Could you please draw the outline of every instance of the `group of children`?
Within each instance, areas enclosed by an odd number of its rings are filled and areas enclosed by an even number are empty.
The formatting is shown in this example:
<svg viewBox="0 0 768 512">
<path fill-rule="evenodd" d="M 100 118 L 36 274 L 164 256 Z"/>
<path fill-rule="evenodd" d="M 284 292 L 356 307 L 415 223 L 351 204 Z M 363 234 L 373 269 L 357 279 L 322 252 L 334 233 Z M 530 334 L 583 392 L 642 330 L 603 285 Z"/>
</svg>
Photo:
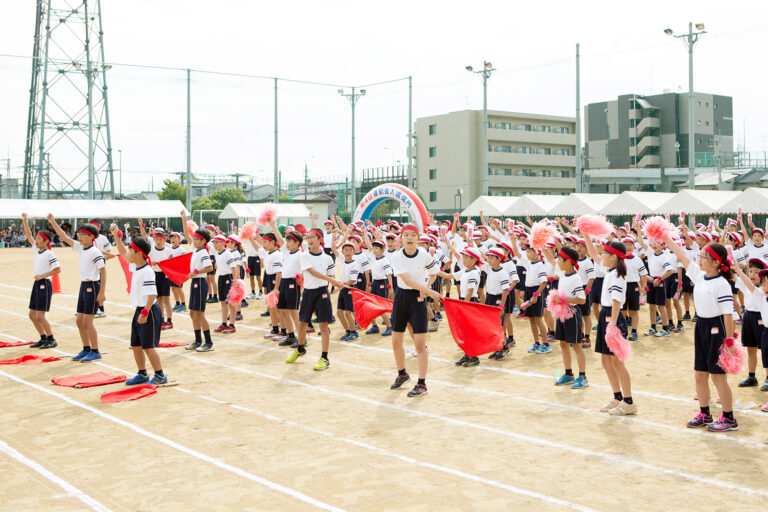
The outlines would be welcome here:
<svg viewBox="0 0 768 512">
<path fill-rule="evenodd" d="M 359 336 L 351 290 L 356 288 L 393 301 L 391 313 L 374 320 L 365 335 L 391 336 L 397 374 L 391 388 L 396 390 L 411 380 L 405 364 L 404 334 L 409 330 L 418 360 L 418 380 L 407 396 L 425 395 L 428 360 L 426 333 L 437 329 L 442 317 L 441 301 L 456 288 L 458 299 L 497 307 L 505 341 L 488 359 L 504 360 L 515 345 L 513 317 L 527 319 L 533 336 L 528 353 L 551 354 L 553 341 L 559 341 L 564 371 L 554 384 L 579 389 L 589 387 L 584 350 L 594 345 L 614 394 L 601 411 L 616 415 L 636 414 L 628 368 L 609 348 L 606 338 L 611 325 L 632 342 L 638 339 L 640 305 L 649 304 L 650 328 L 643 334 L 661 338 L 684 331 L 683 321 L 694 320 L 696 389 L 702 410 L 687 425 L 717 431 L 736 430 L 731 391 L 718 360 L 721 346 L 733 347 L 734 326 L 743 322 L 742 341 L 748 352 L 748 376 L 738 386 L 756 386 L 757 349 L 761 350 L 766 379 L 761 389 L 768 391 L 768 334 L 762 324 L 768 313 L 768 246 L 763 246 L 763 231 L 751 224 L 750 236 L 740 217 L 721 230 L 712 223 L 691 229 L 681 220 L 676 237 L 659 240 L 646 238 L 639 220 L 617 227 L 603 239 L 594 239 L 564 219 L 549 221 L 555 229 L 545 246 L 533 247 L 531 219 L 527 224 L 480 217 L 480 223 L 431 219 L 422 229 L 412 224 L 357 222 L 346 224 L 338 217 L 327 219 L 321 228 L 313 217 L 313 228 L 281 229 L 269 220 L 269 232 L 240 238 L 236 229 L 229 236 L 211 225 L 192 231 L 182 211 L 183 235 L 192 249 L 189 272 L 188 306 L 195 338 L 185 349 L 205 352 L 213 350 L 212 332 L 205 313 L 207 304 L 220 302 L 221 324 L 213 330 L 221 334 L 234 333 L 246 300 L 231 300 L 230 289 L 249 275 L 251 299 L 266 296 L 271 329 L 265 337 L 293 350 L 285 361 L 290 364 L 307 354 L 307 335 L 318 326 L 321 342 L 320 358 L 313 368 L 318 371 L 329 368 L 330 324 L 336 321 L 331 296 L 337 292 L 336 313 L 345 333 L 339 339 L 354 342 Z M 156 349 L 161 330 L 173 329 L 172 313 L 187 310 L 184 291 L 167 278 L 157 263 L 186 253 L 180 245 L 182 235 L 157 229 L 148 234 L 140 220 L 141 237 L 134 237 L 126 249 L 116 225 L 111 227 L 119 254 L 130 263 L 132 274 L 131 302 L 135 309 L 131 340 L 139 372 L 129 383 L 167 383 Z M 58 236 L 78 253 L 81 281 L 76 320 L 84 347 L 73 359 L 86 362 L 101 359 L 93 318 L 105 299 L 106 274 L 105 259 L 113 256 L 96 245 L 100 235 L 94 224 L 78 226 L 77 242 L 68 237 L 50 214 L 48 220 Z M 30 317 L 41 338 L 32 346 L 49 349 L 57 344 L 45 316 L 51 301 L 50 277 L 61 270 L 49 247 L 50 235 L 43 230 L 33 238 L 24 215 L 25 232 L 35 251 L 35 280 L 30 301 Z M 551 291 L 556 289 L 572 308 L 572 317 L 562 321 L 544 306 Z M 709 378 L 717 389 L 724 413 L 716 422 L 709 409 Z M 480 357 L 463 355 L 455 365 L 469 368 L 480 364 Z M 146 359 L 156 372 L 150 381 L 146 369 Z M 177 303 L 171 308 L 171 290 Z M 692 299 L 696 316 L 690 315 Z"/>
</svg>

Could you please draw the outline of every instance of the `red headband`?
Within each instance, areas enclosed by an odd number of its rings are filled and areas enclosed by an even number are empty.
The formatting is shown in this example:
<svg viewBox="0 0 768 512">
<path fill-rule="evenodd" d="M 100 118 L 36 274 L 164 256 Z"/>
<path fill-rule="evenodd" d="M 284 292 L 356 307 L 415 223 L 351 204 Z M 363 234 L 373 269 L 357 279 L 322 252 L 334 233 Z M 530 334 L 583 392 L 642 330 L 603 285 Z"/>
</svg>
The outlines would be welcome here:
<svg viewBox="0 0 768 512">
<path fill-rule="evenodd" d="M 95 235 L 91 232 L 85 229 L 79 229 L 78 232 L 78 234 L 82 234 L 89 235 L 95 238 Z"/>
<path fill-rule="evenodd" d="M 46 235 L 45 235 L 42 231 L 37 233 L 40 237 L 47 241 L 48 243 L 47 245 L 48 249 L 51 249 L 50 240 L 48 236 Z"/>
<path fill-rule="evenodd" d="M 616 256 L 621 259 L 625 259 L 626 258 L 626 254 L 621 252 L 621 251 L 607 244 L 603 245 L 603 250 L 612 254 Z"/>
<path fill-rule="evenodd" d="M 704 248 L 707 253 L 719 264 L 719 270 L 723 272 L 728 272 L 726 271 L 730 269 L 727 260 L 725 264 L 720 257 L 716 252 L 710 245 L 706 245 Z"/>
<path fill-rule="evenodd" d="M 579 268 L 577 261 L 572 258 L 566 253 L 561 250 L 557 252 L 559 256 L 571 262 L 576 270 L 580 269 Z"/>
<path fill-rule="evenodd" d="M 141 249 L 135 244 L 132 242 L 130 242 L 129 245 L 130 248 L 142 254 L 145 258 L 148 264 L 152 264 L 150 259 L 148 255 Z"/>
<path fill-rule="evenodd" d="M 314 234 L 319 238 L 321 247 L 322 246 L 324 246 L 324 236 L 318 229 L 314 229 L 314 228 L 308 231 Z"/>
<path fill-rule="evenodd" d="M 419 232 L 418 228 L 416 226 L 410 225 L 406 225 L 401 227 L 401 234 L 408 230 L 412 230 L 418 234 Z"/>
<path fill-rule="evenodd" d="M 298 243 L 302 243 L 301 242 L 297 236 L 292 232 L 291 232 L 287 234 L 286 237 L 290 237 L 295 241 Z"/>
<path fill-rule="evenodd" d="M 205 241 L 205 237 L 195 232 L 195 233 L 192 234 L 193 239 L 194 238 L 198 238 Z"/>
</svg>

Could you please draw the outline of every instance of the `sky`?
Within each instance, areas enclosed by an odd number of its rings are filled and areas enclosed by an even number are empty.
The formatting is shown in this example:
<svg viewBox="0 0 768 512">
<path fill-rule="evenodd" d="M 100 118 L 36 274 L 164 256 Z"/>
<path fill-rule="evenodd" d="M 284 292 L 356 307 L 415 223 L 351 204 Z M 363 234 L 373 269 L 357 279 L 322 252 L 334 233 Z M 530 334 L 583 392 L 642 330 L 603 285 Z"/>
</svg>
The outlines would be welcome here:
<svg viewBox="0 0 768 512">
<path fill-rule="evenodd" d="M 496 68 L 488 84 L 488 109 L 575 116 L 575 44 L 581 43 L 581 104 L 613 99 L 622 94 L 657 94 L 666 90 L 688 90 L 687 52 L 683 43 L 662 33 L 668 26 L 678 33 L 687 31 L 688 21 L 705 23 L 706 31 L 695 48 L 695 90 L 734 97 L 734 145 L 752 151 L 768 151 L 768 104 L 763 95 L 768 71 L 761 63 L 768 35 L 768 1 L 647 1 L 639 3 L 593 0 L 536 2 L 431 0 L 375 2 L 339 0 L 262 2 L 242 0 L 102 0 L 106 62 L 113 65 L 107 76 L 115 168 L 121 149 L 124 193 L 158 187 L 163 177 L 186 168 L 186 72 L 179 70 L 150 69 L 123 64 L 191 69 L 192 170 L 197 173 L 247 173 L 258 182 L 271 182 L 273 165 L 274 87 L 272 79 L 233 77 L 194 71 L 201 70 L 285 78 L 333 84 L 321 86 L 279 81 L 279 165 L 285 181 L 302 179 L 306 161 L 310 178 L 350 174 L 351 112 L 349 102 L 337 93 L 338 85 L 357 86 L 413 76 L 413 118 L 482 107 L 482 80 L 464 69 L 466 65 L 481 66 L 486 59 Z M 32 53 L 35 11 L 33 0 L 1 0 L 0 8 L 0 159 L 10 156 L 13 176 L 22 176 L 31 66 L 29 58 Z M 356 109 L 356 169 L 406 163 L 408 123 L 408 82 L 403 80 L 367 88 Z M 61 169 L 74 169 L 82 162 L 60 161 Z M 78 0 L 51 0 L 75 6 Z"/>
</svg>

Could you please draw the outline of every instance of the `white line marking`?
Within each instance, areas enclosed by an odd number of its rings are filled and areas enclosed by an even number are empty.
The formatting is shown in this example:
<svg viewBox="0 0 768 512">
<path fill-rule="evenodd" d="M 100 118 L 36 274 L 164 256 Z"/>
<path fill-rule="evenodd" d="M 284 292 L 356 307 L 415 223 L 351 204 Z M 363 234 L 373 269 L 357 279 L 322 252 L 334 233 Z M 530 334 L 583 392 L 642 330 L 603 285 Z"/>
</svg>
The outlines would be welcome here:
<svg viewBox="0 0 768 512">
<path fill-rule="evenodd" d="M 28 458 L 0 439 L 0 451 L 11 458 L 24 465 L 41 475 L 46 479 L 62 488 L 67 494 L 58 497 L 71 497 L 75 498 L 95 511 L 100 512 L 111 512 L 111 510 L 93 498 L 47 469 L 40 464 Z"/>
</svg>

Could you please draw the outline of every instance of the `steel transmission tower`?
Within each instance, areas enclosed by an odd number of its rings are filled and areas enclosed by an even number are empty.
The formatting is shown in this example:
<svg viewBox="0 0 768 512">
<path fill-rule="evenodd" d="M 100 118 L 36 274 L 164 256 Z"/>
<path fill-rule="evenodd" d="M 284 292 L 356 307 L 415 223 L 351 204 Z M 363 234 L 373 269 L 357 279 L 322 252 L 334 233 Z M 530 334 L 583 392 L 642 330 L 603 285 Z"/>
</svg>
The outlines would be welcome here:
<svg viewBox="0 0 768 512">
<path fill-rule="evenodd" d="M 35 32 L 26 142 L 23 193 L 23 198 L 80 197 L 91 199 L 114 198 L 114 187 L 111 140 L 107 96 L 106 73 L 112 66 L 105 64 L 100 0 L 37 0 Z"/>
</svg>

